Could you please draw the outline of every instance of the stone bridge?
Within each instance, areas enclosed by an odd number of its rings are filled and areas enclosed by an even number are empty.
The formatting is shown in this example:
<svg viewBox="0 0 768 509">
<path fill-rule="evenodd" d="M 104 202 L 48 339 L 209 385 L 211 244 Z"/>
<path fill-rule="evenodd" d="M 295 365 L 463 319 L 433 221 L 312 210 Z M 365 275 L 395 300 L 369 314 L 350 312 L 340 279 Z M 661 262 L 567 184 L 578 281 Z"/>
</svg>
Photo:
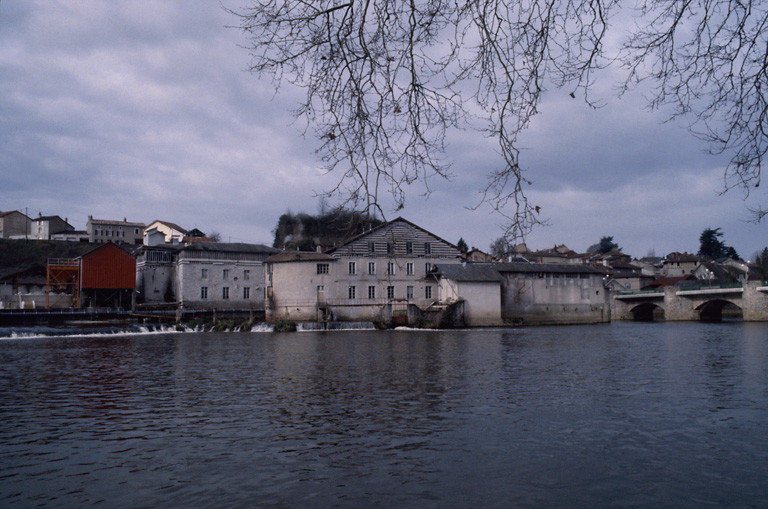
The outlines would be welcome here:
<svg viewBox="0 0 768 509">
<path fill-rule="evenodd" d="M 611 295 L 611 320 L 651 320 L 662 315 L 665 320 L 674 321 L 718 321 L 722 319 L 724 309 L 729 313 L 740 314 L 744 321 L 768 321 L 768 287 L 764 282 L 750 281 L 738 286 L 705 286 L 693 288 L 668 287 L 655 291 L 621 292 Z"/>
</svg>

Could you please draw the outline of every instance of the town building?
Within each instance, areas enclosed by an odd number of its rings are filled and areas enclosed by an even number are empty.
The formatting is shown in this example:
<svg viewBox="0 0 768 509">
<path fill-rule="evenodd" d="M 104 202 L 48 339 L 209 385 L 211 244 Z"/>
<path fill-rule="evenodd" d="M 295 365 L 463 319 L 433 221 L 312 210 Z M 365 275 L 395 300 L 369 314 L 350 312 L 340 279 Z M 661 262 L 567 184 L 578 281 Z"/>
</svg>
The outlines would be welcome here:
<svg viewBox="0 0 768 509">
<path fill-rule="evenodd" d="M 601 271 L 585 265 L 544 263 L 506 263 L 498 265 L 497 269 L 502 276 L 501 293 L 502 317 L 505 323 L 515 323 L 529 325 L 556 324 L 601 323 L 610 321 L 610 303 L 608 291 L 604 286 L 604 276 Z"/>
<path fill-rule="evenodd" d="M 0 309 L 23 309 L 28 308 L 32 309 L 45 307 L 45 297 L 46 277 L 36 268 L 0 268 Z"/>
<path fill-rule="evenodd" d="M 144 228 L 143 233 L 143 241 L 144 245 L 156 245 L 160 243 L 166 243 L 170 244 L 177 243 L 181 243 L 188 232 L 183 228 L 174 223 L 159 220 L 155 220 Z"/>
<path fill-rule="evenodd" d="M 696 255 L 685 252 L 672 252 L 665 257 L 662 263 L 661 275 L 669 277 L 678 277 L 692 274 L 701 263 L 701 259 Z"/>
<path fill-rule="evenodd" d="M 88 234 L 86 230 L 67 230 L 62 232 L 56 233 L 51 235 L 51 240 L 65 241 L 72 242 L 79 242 L 88 243 L 89 239 Z"/>
<path fill-rule="evenodd" d="M 504 324 L 502 313 L 502 283 L 504 279 L 498 269 L 503 264 L 493 263 L 469 263 L 460 264 L 442 264 L 435 266 L 433 273 L 439 287 L 439 305 L 447 307 L 455 304 L 459 306 L 456 311 L 460 316 L 457 321 L 460 325 L 471 327 L 476 326 L 499 326 Z"/>
<path fill-rule="evenodd" d="M 491 262 L 496 261 L 492 255 L 488 254 L 473 246 L 470 250 L 463 254 L 462 258 L 469 262 Z"/>
<path fill-rule="evenodd" d="M 66 219 L 62 219 L 59 215 L 53 216 L 40 216 L 32 220 L 31 223 L 30 238 L 38 240 L 52 240 L 54 235 L 74 231 L 74 227 L 68 223 Z"/>
<path fill-rule="evenodd" d="M 93 216 L 89 216 L 86 226 L 86 230 L 88 234 L 89 242 L 94 243 L 101 243 L 112 242 L 139 245 L 143 243 L 143 238 L 145 226 L 143 223 L 133 222 L 128 222 L 126 218 L 122 221 L 116 220 L 94 219 Z"/>
<path fill-rule="evenodd" d="M 31 218 L 20 212 L 15 210 L 0 213 L 0 238 L 4 238 L 8 239 L 15 238 L 19 239 L 27 237 L 31 232 Z"/>
</svg>

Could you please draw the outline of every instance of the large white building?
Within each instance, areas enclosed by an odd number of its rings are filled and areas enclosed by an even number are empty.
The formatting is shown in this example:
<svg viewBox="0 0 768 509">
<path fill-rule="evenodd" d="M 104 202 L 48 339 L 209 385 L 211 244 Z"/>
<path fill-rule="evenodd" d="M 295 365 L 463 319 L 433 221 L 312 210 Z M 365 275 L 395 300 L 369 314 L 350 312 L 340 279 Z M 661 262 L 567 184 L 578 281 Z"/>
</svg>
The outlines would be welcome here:
<svg viewBox="0 0 768 509">
<path fill-rule="evenodd" d="M 369 321 L 387 323 L 412 323 L 420 314 L 434 311 L 440 301 L 439 286 L 431 270 L 437 264 L 460 263 L 460 251 L 456 246 L 402 218 L 398 218 L 359 235 L 325 253 L 284 252 L 266 259 L 266 280 L 267 290 L 266 313 L 268 321 L 284 319 L 296 321 Z"/>
<path fill-rule="evenodd" d="M 186 245 L 143 246 L 137 256 L 137 299 L 139 303 L 171 303 L 178 307 L 206 309 L 263 309 L 265 290 L 263 261 L 279 250 L 266 246 L 257 244 L 200 242 Z"/>
</svg>

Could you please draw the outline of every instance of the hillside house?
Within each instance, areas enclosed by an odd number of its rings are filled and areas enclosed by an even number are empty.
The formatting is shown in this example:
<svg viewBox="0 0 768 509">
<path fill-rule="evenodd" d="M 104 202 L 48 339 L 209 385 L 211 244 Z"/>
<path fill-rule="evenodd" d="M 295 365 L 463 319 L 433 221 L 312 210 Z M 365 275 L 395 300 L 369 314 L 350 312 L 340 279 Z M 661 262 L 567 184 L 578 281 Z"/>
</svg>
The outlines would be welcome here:
<svg viewBox="0 0 768 509">
<path fill-rule="evenodd" d="M 181 243 L 184 238 L 187 234 L 187 230 L 174 223 L 159 220 L 155 220 L 144 228 L 143 233 L 143 241 L 144 245 L 156 245 L 162 243 L 166 243 L 170 244 L 177 243 Z"/>
<path fill-rule="evenodd" d="M 701 263 L 701 259 L 696 255 L 685 252 L 672 252 L 665 257 L 662 263 L 661 275 L 668 277 L 678 277 L 693 274 L 693 273 Z"/>
<path fill-rule="evenodd" d="M 30 238 L 38 240 L 52 240 L 55 234 L 70 232 L 76 229 L 65 220 L 60 217 L 56 215 L 57 216 L 41 216 L 31 220 L 31 225 Z"/>
<path fill-rule="evenodd" d="M 5 238 L 9 239 L 14 238 L 18 239 L 27 237 L 31 232 L 31 218 L 20 212 L 15 210 L 0 213 L 0 238 Z"/>
<path fill-rule="evenodd" d="M 86 227 L 90 243 L 101 243 L 112 242 L 139 245 L 143 243 L 143 233 L 145 226 L 143 223 L 133 222 L 128 222 L 126 218 L 122 221 L 116 220 L 94 219 L 93 216 L 89 216 Z"/>
</svg>

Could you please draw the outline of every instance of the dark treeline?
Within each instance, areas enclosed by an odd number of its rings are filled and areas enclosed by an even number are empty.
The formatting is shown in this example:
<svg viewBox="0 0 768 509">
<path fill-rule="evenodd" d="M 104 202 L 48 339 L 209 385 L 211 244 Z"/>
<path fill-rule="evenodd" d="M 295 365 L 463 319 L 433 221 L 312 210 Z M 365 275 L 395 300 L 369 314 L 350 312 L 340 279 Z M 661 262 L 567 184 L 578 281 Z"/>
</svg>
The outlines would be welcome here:
<svg viewBox="0 0 768 509">
<path fill-rule="evenodd" d="M 274 235 L 273 248 L 307 251 L 315 251 L 318 246 L 326 249 L 337 245 L 384 222 L 365 213 L 338 208 L 332 210 L 315 215 L 304 213 L 295 214 L 288 212 L 280 216 L 276 227 L 273 231 Z"/>
</svg>

